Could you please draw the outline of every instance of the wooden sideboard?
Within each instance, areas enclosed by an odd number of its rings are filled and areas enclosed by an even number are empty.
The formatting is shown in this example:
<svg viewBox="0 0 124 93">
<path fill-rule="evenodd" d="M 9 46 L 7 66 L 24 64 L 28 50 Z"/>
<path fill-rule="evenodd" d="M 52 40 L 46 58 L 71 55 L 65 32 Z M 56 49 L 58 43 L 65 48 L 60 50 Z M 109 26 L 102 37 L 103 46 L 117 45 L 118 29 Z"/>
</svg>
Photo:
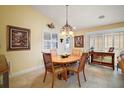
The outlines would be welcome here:
<svg viewBox="0 0 124 93">
<path fill-rule="evenodd" d="M 114 65 L 115 53 L 105 52 L 89 52 L 89 55 L 91 59 L 90 62 L 92 64 L 97 64 L 106 66 L 111 67 L 112 67 L 113 71 L 114 69 Z M 111 62 L 107 63 L 109 62 L 104 62 L 102 59 L 104 59 L 104 57 L 106 57 L 107 56 L 111 57 L 112 61 L 111 59 Z M 93 60 L 97 57 L 101 57 L 101 60 L 102 61 L 99 61 Z"/>
</svg>

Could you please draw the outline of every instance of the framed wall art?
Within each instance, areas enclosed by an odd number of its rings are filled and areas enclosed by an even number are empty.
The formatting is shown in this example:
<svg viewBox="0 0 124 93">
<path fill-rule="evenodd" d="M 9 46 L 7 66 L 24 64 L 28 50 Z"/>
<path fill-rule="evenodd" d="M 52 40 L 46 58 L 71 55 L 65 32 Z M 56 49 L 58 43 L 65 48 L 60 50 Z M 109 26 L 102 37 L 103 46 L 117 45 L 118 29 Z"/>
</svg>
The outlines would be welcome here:
<svg viewBox="0 0 124 93">
<path fill-rule="evenodd" d="M 84 36 L 82 35 L 80 36 L 76 36 L 74 37 L 74 41 L 75 47 L 84 47 Z"/>
<path fill-rule="evenodd" d="M 7 48 L 8 52 L 10 50 L 29 50 L 30 48 L 30 29 L 20 27 L 12 26 L 8 25 L 7 28 Z"/>
</svg>

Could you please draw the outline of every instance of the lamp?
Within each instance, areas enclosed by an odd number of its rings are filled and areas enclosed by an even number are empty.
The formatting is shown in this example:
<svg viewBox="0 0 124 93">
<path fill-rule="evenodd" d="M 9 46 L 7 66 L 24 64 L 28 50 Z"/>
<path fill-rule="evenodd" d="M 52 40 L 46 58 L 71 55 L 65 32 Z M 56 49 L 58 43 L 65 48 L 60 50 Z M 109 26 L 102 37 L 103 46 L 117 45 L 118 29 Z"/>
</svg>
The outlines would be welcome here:
<svg viewBox="0 0 124 93">
<path fill-rule="evenodd" d="M 68 24 L 68 5 L 66 5 L 66 23 L 61 29 L 61 34 L 64 35 L 73 35 L 73 29 L 74 31 L 73 27 Z"/>
</svg>

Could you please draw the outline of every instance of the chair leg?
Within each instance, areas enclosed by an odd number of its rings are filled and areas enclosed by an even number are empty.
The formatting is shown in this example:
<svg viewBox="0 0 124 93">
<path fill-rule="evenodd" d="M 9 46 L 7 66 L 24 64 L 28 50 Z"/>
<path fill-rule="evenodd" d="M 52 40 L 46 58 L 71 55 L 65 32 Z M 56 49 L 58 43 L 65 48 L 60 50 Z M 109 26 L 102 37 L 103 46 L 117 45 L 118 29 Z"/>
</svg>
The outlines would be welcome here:
<svg viewBox="0 0 124 93">
<path fill-rule="evenodd" d="M 79 83 L 79 87 L 81 87 L 80 80 L 79 73 L 77 73 L 78 83 Z"/>
<path fill-rule="evenodd" d="M 43 81 L 44 83 L 46 78 L 47 72 L 48 71 L 45 71 L 45 73 Z"/>
<path fill-rule="evenodd" d="M 54 82 L 55 76 L 53 72 L 52 77 L 52 89 L 54 86 Z"/>
<path fill-rule="evenodd" d="M 86 78 L 84 70 L 83 71 L 84 80 L 86 81 Z"/>
</svg>

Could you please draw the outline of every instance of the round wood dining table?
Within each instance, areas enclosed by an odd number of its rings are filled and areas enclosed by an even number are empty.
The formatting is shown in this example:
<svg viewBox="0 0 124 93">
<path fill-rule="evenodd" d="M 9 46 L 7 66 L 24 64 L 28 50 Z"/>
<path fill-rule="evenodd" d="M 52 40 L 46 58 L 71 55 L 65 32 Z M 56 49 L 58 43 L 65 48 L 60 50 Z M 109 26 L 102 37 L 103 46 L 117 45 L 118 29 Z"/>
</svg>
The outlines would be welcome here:
<svg viewBox="0 0 124 93">
<path fill-rule="evenodd" d="M 66 58 L 62 58 L 61 56 L 52 56 L 52 61 L 53 63 L 62 64 L 67 64 L 75 62 L 79 60 L 80 60 L 81 56 L 77 56 L 71 55 Z"/>
<path fill-rule="evenodd" d="M 69 55 L 71 56 L 66 57 L 68 58 L 63 58 L 60 56 L 52 56 L 52 62 L 55 64 L 59 64 L 66 68 L 66 64 L 75 63 L 75 62 L 80 60 L 81 56 Z M 68 76 L 67 72 L 65 72 L 63 78 L 65 80 L 67 80 Z"/>
</svg>

